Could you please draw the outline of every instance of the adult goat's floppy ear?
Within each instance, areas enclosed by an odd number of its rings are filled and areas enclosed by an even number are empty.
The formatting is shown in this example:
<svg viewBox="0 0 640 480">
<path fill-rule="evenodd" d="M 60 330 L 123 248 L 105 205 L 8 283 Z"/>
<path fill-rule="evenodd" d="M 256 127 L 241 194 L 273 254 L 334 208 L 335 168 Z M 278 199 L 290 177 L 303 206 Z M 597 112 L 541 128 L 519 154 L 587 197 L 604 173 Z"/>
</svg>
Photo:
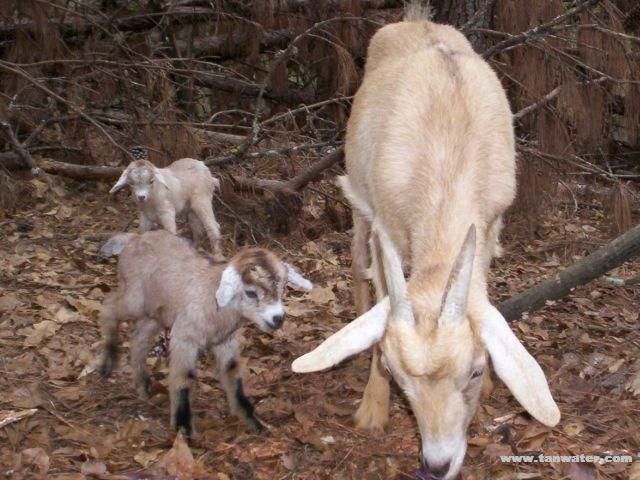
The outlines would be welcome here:
<svg viewBox="0 0 640 480">
<path fill-rule="evenodd" d="M 389 314 L 389 298 L 386 297 L 368 311 L 348 324 L 340 330 L 329 337 L 312 351 L 296 359 L 292 364 L 292 370 L 297 373 L 315 372 L 329 368 L 339 363 L 343 360 L 367 349 L 382 338 L 386 329 L 387 318 Z"/>
</svg>

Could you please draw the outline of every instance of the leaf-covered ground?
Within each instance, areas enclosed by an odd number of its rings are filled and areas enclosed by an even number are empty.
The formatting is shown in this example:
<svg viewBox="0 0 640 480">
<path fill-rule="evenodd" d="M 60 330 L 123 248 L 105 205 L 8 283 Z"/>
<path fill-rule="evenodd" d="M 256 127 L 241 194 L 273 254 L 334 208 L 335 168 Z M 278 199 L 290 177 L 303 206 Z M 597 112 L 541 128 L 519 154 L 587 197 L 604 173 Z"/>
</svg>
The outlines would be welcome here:
<svg viewBox="0 0 640 480">
<path fill-rule="evenodd" d="M 149 361 L 156 380 L 150 402 L 138 400 L 132 387 L 126 354 L 112 380 L 100 380 L 92 370 L 100 345 L 98 310 L 105 293 L 115 286 L 114 263 L 99 263 L 94 255 L 108 233 L 124 229 L 135 216 L 125 195 L 110 200 L 104 187 L 31 180 L 30 190 L 15 213 L 0 216 L 0 474 L 7 478 L 136 478 L 293 479 L 380 479 L 411 478 L 418 467 L 419 438 L 414 420 L 397 388 L 392 391 L 391 421 L 385 434 L 377 438 L 353 428 L 351 419 L 367 380 L 369 355 L 363 354 L 326 373 L 295 375 L 290 370 L 291 361 L 354 317 L 350 287 L 350 241 L 348 232 L 334 232 L 314 201 L 303 210 L 303 223 L 317 222 L 325 233 L 311 241 L 302 235 L 278 236 L 266 243 L 310 276 L 318 288 L 307 294 L 287 292 L 288 322 L 272 337 L 249 327 L 243 330 L 246 390 L 270 431 L 260 435 L 246 433 L 228 413 L 226 402 L 206 359 L 200 363 L 195 413 L 199 439 L 188 446 L 168 430 L 167 363 L 160 344 Z M 498 380 L 490 397 L 485 397 L 471 427 L 462 479 L 640 479 L 640 464 L 501 464 L 499 454 L 542 452 L 546 455 L 613 454 L 639 455 L 640 449 L 640 334 L 638 328 L 639 301 L 635 289 L 594 282 L 514 325 L 516 333 L 543 366 L 564 417 L 557 428 L 547 428 L 529 418 Z M 530 232 L 521 216 L 513 215 L 504 236 L 505 256 L 496 262 L 492 275 L 492 295 L 496 302 L 535 283 L 606 242 L 611 236 L 597 200 L 577 197 L 577 213 L 572 199 L 557 200 L 538 228 Z M 620 279 L 640 275 L 640 262 L 631 262 L 612 273 Z M 231 216 L 222 218 L 226 234 L 231 230 Z"/>
</svg>

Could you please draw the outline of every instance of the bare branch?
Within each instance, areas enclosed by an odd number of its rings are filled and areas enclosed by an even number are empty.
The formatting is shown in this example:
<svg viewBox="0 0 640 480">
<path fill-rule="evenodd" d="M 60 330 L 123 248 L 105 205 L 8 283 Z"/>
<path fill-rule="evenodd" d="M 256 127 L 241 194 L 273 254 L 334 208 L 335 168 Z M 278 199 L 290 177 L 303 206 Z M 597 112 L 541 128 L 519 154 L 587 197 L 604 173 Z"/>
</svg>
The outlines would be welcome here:
<svg viewBox="0 0 640 480">
<path fill-rule="evenodd" d="M 600 0 L 587 0 L 573 8 L 549 21 L 517 35 L 512 36 L 500 42 L 488 49 L 482 54 L 483 58 L 487 59 L 492 57 L 498 53 L 516 45 L 525 43 L 532 39 L 537 38 L 549 32 L 552 28 L 568 19 L 577 15 L 600 2 Z"/>
<path fill-rule="evenodd" d="M 37 165 L 29 153 L 19 141 L 16 136 L 11 126 L 8 122 L 4 121 L 0 121 L 0 126 L 11 143 L 14 147 L 15 150 L 24 163 L 26 167 L 30 169 L 33 173 L 37 173 L 38 169 Z"/>
</svg>

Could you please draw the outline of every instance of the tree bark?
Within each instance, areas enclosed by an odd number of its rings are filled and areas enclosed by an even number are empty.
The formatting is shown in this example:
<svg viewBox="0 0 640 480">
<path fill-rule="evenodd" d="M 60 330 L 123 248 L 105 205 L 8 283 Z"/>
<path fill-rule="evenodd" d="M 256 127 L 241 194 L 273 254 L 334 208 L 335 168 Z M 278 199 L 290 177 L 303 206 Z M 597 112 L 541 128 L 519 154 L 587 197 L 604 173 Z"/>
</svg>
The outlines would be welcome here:
<svg viewBox="0 0 640 480">
<path fill-rule="evenodd" d="M 466 26 L 472 28 L 491 28 L 491 20 L 494 0 L 438 0 L 430 2 L 435 10 L 434 20 L 439 23 L 449 24 L 459 28 Z M 467 34 L 467 37 L 472 44 L 477 53 L 484 50 L 486 46 L 485 38 L 481 33 L 474 33 Z"/>
<path fill-rule="evenodd" d="M 524 312 L 532 312 L 544 306 L 547 301 L 560 299 L 569 294 L 573 289 L 601 276 L 608 271 L 620 265 L 626 261 L 640 254 L 640 225 L 638 225 L 578 262 L 559 272 L 552 277 L 516 295 L 501 303 L 497 307 L 507 320 L 513 321 L 519 320 Z"/>
</svg>

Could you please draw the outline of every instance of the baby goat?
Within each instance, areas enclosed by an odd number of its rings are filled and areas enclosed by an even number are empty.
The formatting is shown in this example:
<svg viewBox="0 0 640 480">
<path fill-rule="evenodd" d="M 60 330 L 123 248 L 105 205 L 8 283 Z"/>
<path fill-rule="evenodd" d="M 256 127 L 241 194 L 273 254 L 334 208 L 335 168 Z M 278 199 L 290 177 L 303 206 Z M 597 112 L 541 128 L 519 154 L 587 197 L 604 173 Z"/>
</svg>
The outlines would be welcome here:
<svg viewBox="0 0 640 480">
<path fill-rule="evenodd" d="M 147 160 L 137 160 L 129 164 L 109 193 L 115 193 L 126 185 L 130 186 L 133 198 L 137 201 L 140 219 L 140 232 L 144 233 L 152 228 L 154 224 L 159 224 L 165 229 L 174 234 L 176 233 L 176 216 L 186 210 L 188 222 L 192 230 L 195 242 L 199 243 L 202 236 L 203 226 L 209 239 L 213 256 L 216 261 L 224 261 L 220 245 L 220 229 L 213 212 L 212 201 L 214 191 L 220 189 L 220 182 L 201 161 L 189 158 L 184 158 L 174 162 L 166 168 L 159 169 Z"/>
<path fill-rule="evenodd" d="M 146 365 L 146 358 L 155 337 L 162 328 L 171 328 L 169 385 L 171 424 L 174 429 L 183 428 L 189 436 L 193 431 L 191 416 L 191 393 L 193 389 L 199 351 L 209 352 L 215 357 L 217 369 L 232 412 L 257 431 L 263 428 L 253 413 L 253 407 L 244 395 L 239 370 L 239 347 L 235 332 L 250 321 L 264 331 L 271 332 L 281 327 L 285 315 L 282 300 L 286 284 L 309 291 L 313 285 L 270 251 L 258 248 L 241 249 L 228 264 L 213 264 L 198 254 L 186 240 L 161 230 L 141 234 L 125 233 L 114 236 L 103 247 L 100 253 L 106 257 L 119 253 L 118 274 L 119 289 L 105 300 L 101 316 L 105 344 L 100 370 L 103 377 L 110 374 L 116 362 L 118 346 L 118 327 L 121 320 L 134 319 L 136 325 L 131 344 L 131 358 L 135 386 L 142 397 L 149 396 L 150 378 Z"/>
<path fill-rule="evenodd" d="M 380 431 L 388 420 L 390 375 L 403 390 L 415 415 L 422 439 L 422 461 L 433 479 L 450 480 L 459 473 L 467 446 L 465 433 L 477 407 L 483 377 L 487 374 L 488 355 L 496 372 L 524 408 L 544 425 L 556 426 L 561 416 L 541 368 L 518 340 L 499 311 L 491 304 L 487 291 L 487 275 L 491 260 L 499 251 L 498 240 L 503 214 L 515 197 L 515 155 L 512 117 L 506 95 L 495 72 L 472 48 L 462 34 L 451 27 L 428 22 L 414 5 L 403 22 L 388 25 L 377 31 L 370 43 L 363 82 L 356 95 L 347 127 L 345 149 L 347 176 L 341 179 L 342 187 L 353 208 L 354 234 L 352 251 L 356 306 L 359 317 L 292 364 L 295 372 L 311 372 L 328 368 L 375 344 L 369 380 L 356 417 L 357 426 Z M 378 303 L 372 309 L 366 279 L 369 253 Z M 407 282 L 403 273 L 403 261 L 411 268 Z"/>
</svg>

